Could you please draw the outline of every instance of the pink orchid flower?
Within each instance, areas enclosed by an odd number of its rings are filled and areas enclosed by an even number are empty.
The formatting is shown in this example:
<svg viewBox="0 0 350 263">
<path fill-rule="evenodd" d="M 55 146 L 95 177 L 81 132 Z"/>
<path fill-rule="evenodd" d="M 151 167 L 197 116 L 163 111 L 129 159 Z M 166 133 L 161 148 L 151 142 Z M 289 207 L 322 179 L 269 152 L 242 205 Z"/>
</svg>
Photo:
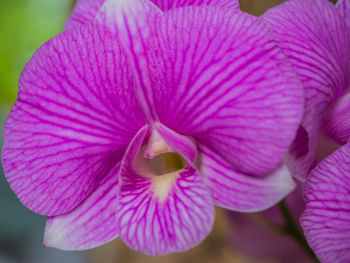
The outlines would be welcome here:
<svg viewBox="0 0 350 263">
<path fill-rule="evenodd" d="M 289 152 L 287 161 L 293 175 L 303 182 L 317 162 L 315 156 L 320 126 L 323 115 L 328 106 L 341 96 L 348 87 L 347 83 L 349 74 L 350 40 L 349 35 L 344 18 L 333 4 L 327 0 L 310 1 L 306 0 L 288 0 L 282 4 L 269 10 L 261 17 L 271 28 L 278 44 L 283 50 L 292 63 L 301 79 L 304 88 L 305 100 L 304 115 L 295 140 Z"/>
<path fill-rule="evenodd" d="M 350 99 L 348 94 L 329 110 L 329 105 L 340 98 L 349 87 L 350 79 L 350 0 L 339 0 L 336 6 L 325 0 L 310 1 L 304 0 L 290 0 L 268 11 L 262 18 L 272 27 L 276 41 L 282 48 L 293 64 L 301 79 L 304 87 L 305 101 L 304 116 L 295 141 L 288 156 L 288 163 L 294 175 L 303 181 L 306 181 L 305 190 L 306 209 L 301 219 L 301 223 L 310 246 L 323 263 L 346 263 L 350 261 L 350 149 L 348 142 L 350 135 Z M 322 128 L 327 131 L 328 135 L 343 146 L 320 163 L 314 168 L 316 164 L 316 149 L 319 139 L 321 122 L 327 109 L 326 121 L 322 122 Z"/>
<path fill-rule="evenodd" d="M 345 263 L 350 262 L 350 146 L 349 142 L 350 136 L 350 94 L 348 93 L 330 108 L 322 125 L 328 136 L 341 145 L 339 149 L 323 160 L 313 169 L 307 179 L 304 192 L 305 194 L 306 207 L 301 219 L 301 224 L 310 245 L 322 262 L 327 263 Z"/>
<path fill-rule="evenodd" d="M 271 31 L 261 20 L 237 11 L 237 3 L 231 1 L 177 1 L 107 0 L 101 8 L 102 1 L 80 0 L 63 33 L 44 44 L 29 61 L 20 78 L 18 99 L 5 124 L 2 157 L 6 177 L 14 191 L 25 206 L 40 214 L 49 216 L 45 232 L 44 245 L 62 249 L 73 250 L 92 248 L 119 237 L 133 249 L 154 255 L 186 250 L 198 244 L 210 232 L 214 218 L 214 205 L 237 211 L 258 211 L 271 207 L 287 195 L 294 187 L 293 181 L 282 160 L 296 133 L 303 112 L 303 93 L 300 82 L 289 61 L 274 41 Z M 176 169 L 166 170 L 168 160 L 173 164 L 177 162 Z"/>
</svg>

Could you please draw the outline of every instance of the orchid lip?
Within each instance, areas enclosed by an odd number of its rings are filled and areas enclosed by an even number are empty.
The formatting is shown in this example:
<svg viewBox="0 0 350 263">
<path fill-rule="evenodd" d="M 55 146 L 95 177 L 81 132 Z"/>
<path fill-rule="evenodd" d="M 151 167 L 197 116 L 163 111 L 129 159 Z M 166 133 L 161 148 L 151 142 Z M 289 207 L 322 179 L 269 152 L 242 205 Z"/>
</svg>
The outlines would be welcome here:
<svg viewBox="0 0 350 263">
<path fill-rule="evenodd" d="M 158 132 L 158 131 L 154 129 L 149 137 L 147 142 L 140 150 L 135 159 L 133 164 L 135 169 L 139 172 L 146 177 L 164 176 L 171 174 L 178 173 L 186 167 L 186 163 L 185 158 L 175 151 L 171 147 Z"/>
<path fill-rule="evenodd" d="M 133 166 L 136 171 L 143 176 L 150 179 L 151 182 L 150 187 L 151 194 L 162 203 L 166 201 L 171 193 L 176 181 L 179 177 L 181 172 L 186 168 L 187 164 L 183 156 L 175 151 L 158 132 L 156 129 L 153 129 L 145 145 L 140 149 L 133 162 Z"/>
</svg>

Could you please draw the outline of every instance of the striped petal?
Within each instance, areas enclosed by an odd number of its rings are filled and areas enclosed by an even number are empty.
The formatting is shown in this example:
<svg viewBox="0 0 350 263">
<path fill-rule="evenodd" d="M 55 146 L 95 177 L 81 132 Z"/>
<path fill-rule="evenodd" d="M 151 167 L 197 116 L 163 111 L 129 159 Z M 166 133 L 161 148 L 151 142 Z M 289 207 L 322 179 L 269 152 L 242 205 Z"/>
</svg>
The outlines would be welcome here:
<svg viewBox="0 0 350 263">
<path fill-rule="evenodd" d="M 192 164 L 194 164 L 197 156 L 197 151 L 196 146 L 194 141 L 173 131 L 161 124 L 157 124 L 157 130 L 162 137 L 174 151 L 178 153 L 185 158 L 186 161 Z"/>
<path fill-rule="evenodd" d="M 294 137 L 301 118 L 303 101 L 302 88 L 297 77 L 288 61 L 274 42 L 272 35 L 264 24 L 259 20 L 243 13 L 235 13 L 230 10 L 207 6 L 194 7 L 193 6 L 174 10 L 157 17 L 155 37 L 159 42 L 153 40 L 148 56 L 151 58 L 148 65 L 151 72 L 151 85 L 145 88 L 149 107 L 153 107 L 160 122 L 178 133 L 191 136 L 200 142 L 214 148 L 239 170 L 251 173 L 266 173 L 278 165 Z"/>
<path fill-rule="evenodd" d="M 92 22 L 95 18 L 98 12 L 106 0 L 77 0 L 76 4 L 72 13 L 68 19 L 65 25 L 65 30 L 66 30 Z M 230 8 L 234 10 L 239 10 L 239 2 L 236 0 L 149 0 L 160 8 L 161 10 L 166 11 L 176 8 L 185 6 L 196 5 L 213 5 L 225 8 Z"/>
<path fill-rule="evenodd" d="M 336 5 L 338 10 L 343 17 L 344 17 L 349 30 L 350 30 L 350 1 L 348 0 L 338 0 Z"/>
<path fill-rule="evenodd" d="M 350 75 L 349 60 L 350 53 L 349 44 L 349 37 L 344 20 L 339 14 L 333 4 L 326 0 L 311 1 L 303 0 L 289 0 L 277 7 L 270 9 L 267 13 L 263 15 L 263 19 L 270 25 L 274 33 L 276 40 L 290 59 L 301 79 L 304 87 L 305 95 L 305 108 L 302 126 L 307 133 L 309 145 L 307 151 L 292 151 L 289 157 L 290 166 L 296 176 L 304 178 L 315 163 L 315 150 L 317 145 L 319 129 L 322 115 L 327 106 L 344 92 L 347 87 L 347 79 Z M 297 138 L 296 143 L 305 139 Z"/>
<path fill-rule="evenodd" d="M 128 53 L 133 66 L 138 98 L 150 122 L 158 121 L 178 133 L 192 136 L 214 147 L 239 169 L 251 173 L 266 173 L 278 165 L 295 135 L 302 113 L 303 96 L 299 80 L 288 61 L 274 42 L 272 35 L 260 20 L 242 13 L 236 13 L 232 10 L 210 6 L 194 6 L 177 9 L 161 14 L 157 8 L 146 1 L 136 0 L 129 1 L 117 0 L 108 0 L 98 16 L 98 22 L 116 31 Z"/>
<path fill-rule="evenodd" d="M 225 8 L 229 8 L 236 11 L 240 10 L 239 4 L 239 0 L 150 0 L 158 6 L 161 10 L 166 11 L 177 8 L 187 6 L 211 5 Z"/>
<path fill-rule="evenodd" d="M 333 107 L 326 112 L 326 116 L 324 121 L 322 127 L 325 130 L 326 134 L 335 140 L 339 143 L 344 144 L 349 140 L 350 136 L 350 93 L 348 93 L 338 101 L 336 103 Z"/>
<path fill-rule="evenodd" d="M 151 32 L 155 22 L 155 18 L 162 13 L 160 9 L 151 2 L 147 0 L 107 0 L 104 4 L 96 18 L 96 22 L 112 31 L 120 40 L 121 45 L 124 49 L 131 64 L 133 74 L 137 89 L 136 95 L 139 102 L 147 116 L 148 120 L 152 121 L 156 119 L 154 110 L 149 100 L 149 92 L 146 87 L 151 87 L 149 72 L 149 67 L 150 65 L 148 53 L 150 48 L 149 43 L 153 37 Z"/>
<path fill-rule="evenodd" d="M 186 250 L 198 244 L 208 233 L 212 227 L 214 216 L 213 206 L 210 195 L 206 188 L 203 184 L 197 171 L 193 168 L 189 166 L 179 171 L 154 177 L 148 177 L 138 172 L 137 167 L 133 167 L 133 162 L 141 147 L 147 132 L 144 128 L 135 136 L 128 149 L 123 159 L 120 177 L 121 181 L 118 208 L 118 223 L 120 238 L 128 245 L 135 250 L 152 255 L 157 255 Z"/>
<path fill-rule="evenodd" d="M 28 63 L 20 79 L 20 87 L 18 99 L 8 118 L 4 128 L 4 147 L 2 151 L 2 160 L 6 177 L 12 188 L 24 205 L 38 213 L 52 216 L 68 212 L 76 206 L 88 196 L 121 158 L 123 153 L 132 137 L 145 122 L 145 118 L 135 100 L 132 80 L 128 71 L 128 66 L 118 43 L 109 32 L 93 26 L 88 26 L 64 32 L 42 46 Z"/>
<path fill-rule="evenodd" d="M 106 0 L 77 0 L 73 11 L 66 23 L 64 29 L 67 30 L 71 29 L 75 27 L 90 23 L 94 20 L 99 10 L 105 1 Z"/>
<path fill-rule="evenodd" d="M 72 211 L 66 214 L 48 218 L 45 231 L 44 240 L 44 246 L 49 247 L 53 247 L 65 250 L 76 250 L 89 249 L 106 243 L 118 236 L 116 220 L 117 196 L 118 174 L 120 166 L 118 163 L 106 177 L 102 179 L 99 185 L 91 195 L 81 204 Z"/>
<path fill-rule="evenodd" d="M 311 173 L 307 180 L 305 189 L 306 209 L 301 219 L 301 223 L 308 241 L 311 247 L 323 263 L 345 263 L 350 262 L 350 144 L 348 143 L 319 164 Z"/>
<path fill-rule="evenodd" d="M 207 185 L 211 192 L 216 205 L 235 211 L 248 212 L 252 212 L 261 211 L 271 207 L 288 195 L 295 187 L 293 180 L 286 166 L 283 165 L 272 173 L 265 177 L 255 177 L 247 174 L 243 174 L 235 169 L 223 158 L 210 149 L 199 145 L 200 156 L 198 160 L 201 174 L 205 177 Z"/>
</svg>

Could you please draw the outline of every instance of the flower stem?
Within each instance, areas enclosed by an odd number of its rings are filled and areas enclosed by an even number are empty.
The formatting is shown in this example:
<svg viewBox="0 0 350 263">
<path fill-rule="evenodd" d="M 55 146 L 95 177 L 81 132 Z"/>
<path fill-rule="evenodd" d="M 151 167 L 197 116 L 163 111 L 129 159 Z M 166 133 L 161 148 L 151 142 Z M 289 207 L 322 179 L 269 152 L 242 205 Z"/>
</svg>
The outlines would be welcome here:
<svg viewBox="0 0 350 263">
<path fill-rule="evenodd" d="M 303 249 L 311 258 L 315 263 L 320 263 L 320 262 L 317 257 L 309 246 L 301 229 L 298 223 L 295 222 L 288 206 L 285 200 L 282 200 L 278 205 L 280 211 L 285 223 L 283 228 L 285 232 L 286 233 L 292 237 Z"/>
</svg>

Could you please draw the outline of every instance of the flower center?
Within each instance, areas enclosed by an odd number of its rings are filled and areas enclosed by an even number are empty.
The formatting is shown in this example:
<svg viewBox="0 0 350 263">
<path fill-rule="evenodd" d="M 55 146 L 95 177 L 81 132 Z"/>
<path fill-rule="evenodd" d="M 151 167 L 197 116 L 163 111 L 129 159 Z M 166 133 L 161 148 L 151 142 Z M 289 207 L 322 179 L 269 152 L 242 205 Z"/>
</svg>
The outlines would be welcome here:
<svg viewBox="0 0 350 263">
<path fill-rule="evenodd" d="M 167 143 L 160 135 L 156 130 L 153 130 L 151 135 L 148 141 L 146 146 L 142 149 L 141 148 L 142 156 L 144 159 L 142 162 L 148 172 L 149 172 L 153 175 L 165 175 L 174 172 L 178 171 L 185 167 L 186 165 L 184 158 L 180 155 L 171 149 L 171 148 Z"/>
<path fill-rule="evenodd" d="M 178 171 L 184 168 L 186 165 L 185 161 L 183 157 L 177 153 L 171 152 L 166 152 L 168 153 L 163 153 L 158 155 L 151 159 L 146 159 L 146 163 L 148 164 L 149 168 L 150 171 L 155 175 L 166 175 L 166 174 Z"/>
<path fill-rule="evenodd" d="M 181 170 L 187 166 L 184 158 L 173 150 L 159 134 L 156 130 L 153 130 L 151 135 L 146 145 L 141 148 L 134 162 L 135 169 L 143 176 L 151 178 L 151 182 L 150 189 L 154 197 L 158 198 L 161 203 L 166 200 Z"/>
</svg>

